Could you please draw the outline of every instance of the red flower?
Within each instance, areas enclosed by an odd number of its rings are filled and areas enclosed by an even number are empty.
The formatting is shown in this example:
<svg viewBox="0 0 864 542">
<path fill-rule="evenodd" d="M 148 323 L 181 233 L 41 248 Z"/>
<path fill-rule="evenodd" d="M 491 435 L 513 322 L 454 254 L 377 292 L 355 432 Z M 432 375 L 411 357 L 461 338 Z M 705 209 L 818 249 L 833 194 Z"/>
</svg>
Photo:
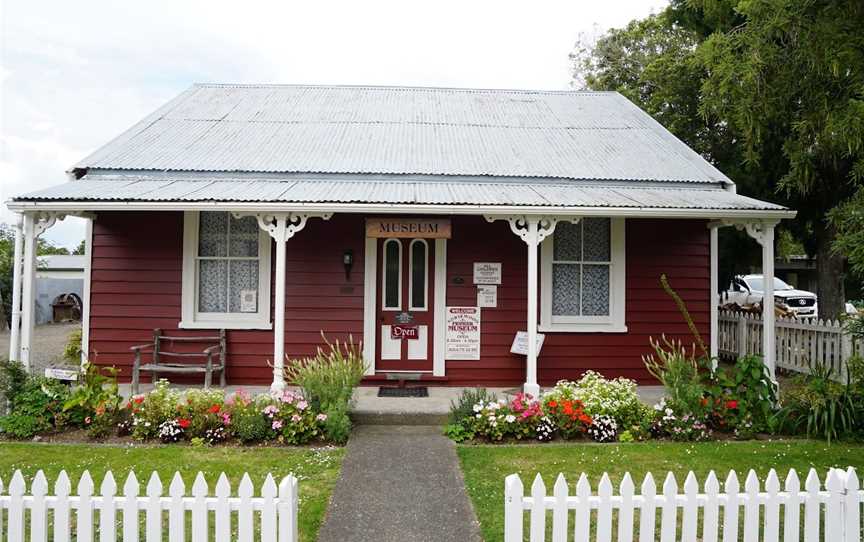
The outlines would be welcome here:
<svg viewBox="0 0 864 542">
<path fill-rule="evenodd" d="M 189 427 L 191 421 L 185 418 L 180 418 L 178 421 L 179 426 L 184 429 Z"/>
<path fill-rule="evenodd" d="M 552 408 L 556 408 L 558 405 L 556 401 L 554 400 L 552 400 L 548 402 L 548 406 Z"/>
<path fill-rule="evenodd" d="M 140 404 L 144 401 L 144 397 L 142 396 L 137 396 L 133 398 L 133 402 L 136 404 Z"/>
<path fill-rule="evenodd" d="M 213 404 L 208 410 L 209 413 L 213 413 L 214 414 L 218 413 L 221 409 L 220 405 L 216 404 Z"/>
<path fill-rule="evenodd" d="M 738 404 L 736 400 L 728 400 L 726 403 L 726 407 L 729 409 L 736 409 L 738 408 Z"/>
<path fill-rule="evenodd" d="M 700 400 L 702 406 L 707 406 L 708 402 L 708 398 L 704 397 Z"/>
</svg>

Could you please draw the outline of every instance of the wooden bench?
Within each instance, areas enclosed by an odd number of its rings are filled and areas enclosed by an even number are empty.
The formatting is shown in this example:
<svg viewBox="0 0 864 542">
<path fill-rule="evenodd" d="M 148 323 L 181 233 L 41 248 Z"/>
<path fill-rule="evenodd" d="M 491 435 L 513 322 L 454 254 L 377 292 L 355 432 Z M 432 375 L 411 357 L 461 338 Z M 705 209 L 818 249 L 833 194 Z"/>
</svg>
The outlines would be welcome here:
<svg viewBox="0 0 864 542">
<path fill-rule="evenodd" d="M 153 342 L 145 344 L 133 346 L 129 349 L 134 353 L 134 360 L 131 385 L 133 394 L 137 394 L 139 390 L 139 379 L 140 371 L 151 371 L 153 383 L 158 373 L 172 373 L 185 374 L 204 373 L 204 386 L 207 390 L 211 385 L 213 372 L 217 370 L 220 374 L 220 387 L 226 387 L 226 333 L 224 329 L 220 330 L 218 335 L 208 336 L 168 336 L 163 334 L 161 329 L 155 329 L 153 335 Z M 199 352 L 174 352 L 165 347 L 177 343 L 214 343 Z M 152 362 L 141 365 L 141 353 L 149 349 L 152 353 Z"/>
</svg>

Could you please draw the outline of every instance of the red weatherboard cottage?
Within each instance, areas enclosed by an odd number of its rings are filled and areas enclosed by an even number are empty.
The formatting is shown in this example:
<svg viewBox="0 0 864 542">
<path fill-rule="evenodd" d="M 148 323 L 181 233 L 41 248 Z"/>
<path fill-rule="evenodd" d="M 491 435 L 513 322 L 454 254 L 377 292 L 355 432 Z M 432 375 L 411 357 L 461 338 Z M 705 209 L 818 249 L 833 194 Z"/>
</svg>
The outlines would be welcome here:
<svg viewBox="0 0 864 542">
<path fill-rule="evenodd" d="M 795 214 L 783 207 L 738 195 L 730 180 L 617 93 L 360 87 L 196 85 L 73 167 L 67 184 L 12 199 L 7 206 L 23 214 L 20 334 L 12 343 L 12 356 L 28 362 L 32 337 L 32 240 L 55 220 L 71 213 L 89 218 L 89 295 L 85 301 L 84 349 L 95 363 L 118 365 L 127 378 L 132 360 L 129 346 L 149 340 L 155 327 L 179 334 L 228 329 L 228 382 L 282 385 L 282 360 L 311 355 L 322 337 L 362 339 L 370 383 L 390 373 L 419 373 L 422 380 L 449 385 L 522 385 L 529 392 L 593 368 L 607 375 L 648 379 L 641 360 L 651 336 L 678 336 L 689 342 L 689 332 L 677 309 L 658 284 L 663 272 L 687 303 L 700 332 L 716 346 L 716 232 L 723 224 L 743 227 L 764 246 L 765 275 L 773 274 L 773 229 L 778 220 Z M 773 352 L 773 315 L 766 316 L 767 352 Z M 546 338 L 537 353 L 537 333 Z"/>
</svg>

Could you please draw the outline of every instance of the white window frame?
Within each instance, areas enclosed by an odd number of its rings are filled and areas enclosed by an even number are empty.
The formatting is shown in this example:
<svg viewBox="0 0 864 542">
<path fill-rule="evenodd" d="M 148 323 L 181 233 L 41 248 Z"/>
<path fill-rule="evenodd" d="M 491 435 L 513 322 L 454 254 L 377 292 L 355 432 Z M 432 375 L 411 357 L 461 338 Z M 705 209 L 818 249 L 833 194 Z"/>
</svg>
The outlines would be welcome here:
<svg viewBox="0 0 864 542">
<path fill-rule="evenodd" d="M 181 303 L 181 321 L 178 326 L 182 329 L 272 329 L 270 314 L 271 296 L 271 237 L 259 227 L 258 248 L 259 252 L 258 311 L 254 313 L 199 313 L 198 308 L 198 280 L 197 259 L 199 239 L 199 225 L 200 215 L 198 211 L 184 211 L 183 255 Z"/>
<path fill-rule="evenodd" d="M 408 301 L 409 311 L 414 311 L 423 312 L 428 311 L 429 293 L 429 243 L 424 239 L 413 239 L 409 245 L 408 253 L 409 275 L 409 286 Z M 414 245 L 418 243 L 424 245 L 424 272 L 425 276 L 424 281 L 423 302 L 423 306 L 413 306 L 414 295 L 413 297 L 414 290 L 413 275 L 414 262 L 413 255 Z"/>
<path fill-rule="evenodd" d="M 568 316 L 552 314 L 554 234 L 549 236 L 541 243 L 540 266 L 541 289 L 540 294 L 540 322 L 537 328 L 542 332 L 627 332 L 625 317 L 625 304 L 626 290 L 625 263 L 626 246 L 624 218 L 610 218 L 610 290 L 609 294 L 610 310 L 609 315 L 599 316 Z"/>
<path fill-rule="evenodd" d="M 381 303 L 382 311 L 402 311 L 403 261 L 403 244 L 400 238 L 387 238 L 382 244 L 382 262 Z M 386 301 L 386 289 L 388 276 L 387 265 L 387 245 L 393 241 L 399 249 L 398 256 L 399 267 L 397 272 L 398 276 L 398 305 L 394 307 L 388 307 Z"/>
</svg>

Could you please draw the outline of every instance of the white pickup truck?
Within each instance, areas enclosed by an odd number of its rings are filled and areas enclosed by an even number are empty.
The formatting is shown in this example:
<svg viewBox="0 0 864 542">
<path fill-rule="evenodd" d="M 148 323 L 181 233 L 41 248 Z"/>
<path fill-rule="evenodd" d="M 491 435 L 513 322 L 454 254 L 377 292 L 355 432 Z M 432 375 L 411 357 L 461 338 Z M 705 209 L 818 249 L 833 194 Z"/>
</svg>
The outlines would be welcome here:
<svg viewBox="0 0 864 542">
<path fill-rule="evenodd" d="M 792 313 L 799 317 L 808 318 L 816 318 L 818 314 L 818 301 L 815 293 L 796 289 L 778 278 L 774 278 L 774 289 L 775 303 L 782 304 Z M 764 288 L 764 280 L 761 274 L 734 276 L 729 288 L 723 295 L 722 303 L 735 303 L 741 306 L 762 303 Z"/>
</svg>

